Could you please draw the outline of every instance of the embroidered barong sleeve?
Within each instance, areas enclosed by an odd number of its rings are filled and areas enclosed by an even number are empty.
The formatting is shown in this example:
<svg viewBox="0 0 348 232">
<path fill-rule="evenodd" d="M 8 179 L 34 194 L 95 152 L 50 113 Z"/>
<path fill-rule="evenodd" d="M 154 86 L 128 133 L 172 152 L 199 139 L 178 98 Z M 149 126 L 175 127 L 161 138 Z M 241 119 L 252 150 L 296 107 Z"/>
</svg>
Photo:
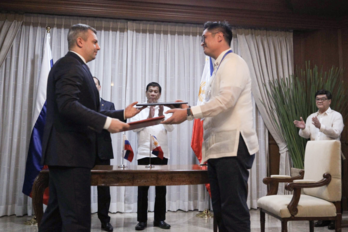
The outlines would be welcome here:
<svg viewBox="0 0 348 232">
<path fill-rule="evenodd" d="M 212 95 L 210 100 L 204 104 L 199 106 L 194 106 L 191 108 L 194 118 L 200 118 L 213 117 L 230 108 L 235 105 L 241 93 L 245 87 L 249 80 L 248 77 L 248 69 L 243 65 L 238 65 L 241 64 L 237 62 L 233 62 L 230 60 L 226 60 L 226 64 L 225 62 L 222 63 L 220 68 L 217 72 L 217 75 L 213 81 L 219 81 L 219 87 L 217 90 L 212 89 L 211 92 L 217 91 L 217 93 Z M 216 85 L 212 82 L 212 86 Z"/>
</svg>

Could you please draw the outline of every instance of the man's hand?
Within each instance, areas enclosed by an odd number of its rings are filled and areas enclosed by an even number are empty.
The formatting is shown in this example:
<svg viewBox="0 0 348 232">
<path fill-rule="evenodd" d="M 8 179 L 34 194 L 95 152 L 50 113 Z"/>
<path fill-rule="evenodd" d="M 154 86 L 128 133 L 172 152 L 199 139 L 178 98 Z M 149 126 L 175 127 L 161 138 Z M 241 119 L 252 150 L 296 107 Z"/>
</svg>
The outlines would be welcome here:
<svg viewBox="0 0 348 232">
<path fill-rule="evenodd" d="M 187 110 L 185 109 L 172 109 L 167 111 L 166 110 L 165 114 L 172 113 L 173 113 L 173 115 L 165 121 L 161 122 L 163 124 L 179 124 L 187 120 Z"/>
<path fill-rule="evenodd" d="M 149 118 L 153 118 L 154 116 L 155 111 L 155 107 L 154 106 L 150 106 L 149 111 L 148 119 Z M 162 112 L 163 114 L 163 111 Z"/>
<path fill-rule="evenodd" d="M 320 129 L 321 128 L 321 124 L 317 117 L 316 116 L 312 118 L 312 123 L 316 128 Z"/>
<path fill-rule="evenodd" d="M 121 122 L 120 120 L 116 119 L 113 118 L 109 127 L 107 130 L 111 133 L 115 133 L 129 129 L 130 126 L 126 123 Z"/>
<path fill-rule="evenodd" d="M 163 105 L 159 105 L 159 112 L 158 116 L 163 116 L 164 106 Z"/>
<path fill-rule="evenodd" d="M 295 120 L 294 123 L 294 124 L 297 128 L 304 129 L 305 129 L 305 122 L 304 122 L 302 117 L 300 117 L 300 121 Z"/>
<path fill-rule="evenodd" d="M 137 114 L 142 110 L 147 107 L 145 106 L 139 109 L 135 107 L 134 106 L 139 102 L 135 102 L 126 107 L 124 111 L 126 120 L 127 118 L 131 118 Z"/>
</svg>

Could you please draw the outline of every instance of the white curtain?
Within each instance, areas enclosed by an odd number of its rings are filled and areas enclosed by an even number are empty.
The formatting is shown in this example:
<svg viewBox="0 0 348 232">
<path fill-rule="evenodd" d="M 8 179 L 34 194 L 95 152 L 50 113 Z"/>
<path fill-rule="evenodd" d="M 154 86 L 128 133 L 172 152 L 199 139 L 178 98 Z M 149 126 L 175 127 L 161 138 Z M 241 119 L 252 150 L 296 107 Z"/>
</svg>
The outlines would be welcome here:
<svg viewBox="0 0 348 232">
<path fill-rule="evenodd" d="M 159 83 L 162 87 L 162 92 L 160 101 L 174 101 L 177 99 L 182 99 L 189 102 L 191 105 L 196 103 L 197 99 L 199 86 L 205 58 L 200 43 L 202 28 L 198 26 L 187 25 L 141 22 L 128 22 L 128 38 L 127 87 L 126 98 L 128 102 L 137 101 L 145 101 L 145 88 L 148 83 L 154 81 Z M 187 210 L 197 209 L 202 210 L 208 207 L 209 196 L 203 186 L 167 186 L 167 209 L 173 211 L 178 209 Z M 198 162 L 190 147 L 193 122 L 186 122 L 180 125 L 176 125 L 174 131 L 168 134 L 168 141 L 171 155 L 168 164 L 190 164 Z M 126 189 L 127 197 L 131 198 L 131 205 L 126 209 L 136 213 L 137 187 Z M 149 194 L 149 210 L 154 210 L 154 188 L 152 187 Z M 128 137 L 136 150 L 136 133 L 129 133 Z"/>
<path fill-rule="evenodd" d="M 287 146 L 283 137 L 267 113 L 263 104 L 261 103 L 264 102 L 267 106 L 271 103 L 267 96 L 264 84 L 268 85 L 271 80 L 288 77 L 293 74 L 293 36 L 292 32 L 280 31 L 254 30 L 252 29 L 237 29 L 235 30 L 238 40 L 238 48 L 241 56 L 245 59 L 248 64 L 253 82 L 252 91 L 256 104 L 269 131 L 279 146 L 280 159 L 279 174 L 284 175 L 290 175 L 290 161 Z M 279 193 L 284 192 L 283 184 L 279 186 Z"/>
<path fill-rule="evenodd" d="M 263 184 L 263 179 L 267 174 L 268 152 L 268 131 L 265 125 L 254 99 L 255 95 L 252 96 L 253 102 L 254 127 L 257 133 L 259 145 L 259 151 L 255 154 L 255 158 L 254 163 L 249 173 L 248 192 L 248 198 L 247 203 L 250 209 L 251 208 L 257 209 L 257 199 L 267 194 L 267 186 Z M 240 46 L 241 46 L 238 35 L 235 29 L 232 29 L 233 37 L 231 47 L 233 51 L 237 54 L 241 56 L 245 59 L 242 55 Z M 250 70 L 252 67 L 250 63 L 246 60 Z"/>
<path fill-rule="evenodd" d="M 1 67 L 10 49 L 23 21 L 23 15 L 15 14 L 0 14 L 0 67 Z"/>
<path fill-rule="evenodd" d="M 144 22 L 131 22 L 105 19 L 36 15 L 25 15 L 23 23 L 3 64 L 0 68 L 0 183 L 2 189 L 0 193 L 0 216 L 13 214 L 22 215 L 32 213 L 31 199 L 22 194 L 22 189 L 32 117 L 33 98 L 36 88 L 41 66 L 44 40 L 47 26 L 51 26 L 51 42 L 52 54 L 54 63 L 68 52 L 66 37 L 69 27 L 76 23 L 84 23 L 96 27 L 101 48 L 95 61 L 88 63 L 92 74 L 100 79 L 102 88 L 100 97 L 115 103 L 115 108 L 120 109 L 134 101 L 145 101 L 145 90 L 146 84 L 152 81 L 158 81 L 162 87 L 161 101 L 172 101 L 178 99 L 182 99 L 194 105 L 197 100 L 200 81 L 204 63 L 204 55 L 200 46 L 202 27 L 195 25 Z M 209 197 L 204 186 L 167 186 L 167 209 L 172 211 L 197 209 L 202 210 L 208 207 Z M 264 188 L 261 180 L 265 176 L 267 147 L 267 134 L 260 117 L 255 109 L 255 124 L 260 140 L 260 151 L 257 155 L 253 168 L 250 173 L 249 187 L 250 191 L 249 206 L 255 208 L 257 199 Z M 198 162 L 190 147 L 192 128 L 192 122 L 186 122 L 175 126 L 175 130 L 169 134 L 169 147 L 172 154 L 168 164 L 192 164 Z M 136 187 L 111 187 L 111 212 L 136 212 L 137 192 Z M 112 140 L 115 158 L 110 162 L 114 165 L 121 165 L 121 134 L 114 134 Z M 96 188 L 92 186 L 92 213 L 97 211 L 97 193 Z M 137 146 L 135 133 L 127 132 L 128 137 L 135 152 Z M 154 188 L 150 188 L 149 201 L 149 209 L 153 211 L 154 193 Z M 137 164 L 134 159 L 132 165 Z M 124 162 L 129 165 L 128 161 Z"/>
</svg>

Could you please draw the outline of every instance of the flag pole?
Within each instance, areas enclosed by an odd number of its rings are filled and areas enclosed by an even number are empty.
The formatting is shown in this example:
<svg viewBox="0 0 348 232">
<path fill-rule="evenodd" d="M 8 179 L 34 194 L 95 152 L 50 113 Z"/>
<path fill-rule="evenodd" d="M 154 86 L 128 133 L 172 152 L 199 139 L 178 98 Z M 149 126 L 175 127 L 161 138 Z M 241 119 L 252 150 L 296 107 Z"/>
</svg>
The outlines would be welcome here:
<svg viewBox="0 0 348 232">
<path fill-rule="evenodd" d="M 125 142 L 125 131 L 123 134 L 121 149 L 121 165 L 118 166 L 118 168 L 125 168 L 124 161 L 124 156 L 125 148 L 124 150 Z"/>
<path fill-rule="evenodd" d="M 149 168 L 150 168 L 150 169 L 154 167 L 154 165 L 151 165 L 151 157 L 152 147 L 152 143 L 151 138 L 152 140 L 152 136 L 150 133 L 150 139 L 149 154 L 149 164 L 144 167 Z"/>
</svg>

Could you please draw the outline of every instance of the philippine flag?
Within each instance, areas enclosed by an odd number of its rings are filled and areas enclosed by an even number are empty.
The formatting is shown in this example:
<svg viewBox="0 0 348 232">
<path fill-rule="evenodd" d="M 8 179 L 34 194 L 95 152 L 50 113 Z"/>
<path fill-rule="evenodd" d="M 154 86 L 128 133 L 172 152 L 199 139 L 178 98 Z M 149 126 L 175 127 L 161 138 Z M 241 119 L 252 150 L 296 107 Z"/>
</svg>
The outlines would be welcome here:
<svg viewBox="0 0 348 232">
<path fill-rule="evenodd" d="M 50 35 L 49 31 L 46 35 L 46 38 L 44 46 L 44 52 L 43 56 L 40 76 L 38 82 L 36 94 L 36 99 L 33 112 L 32 131 L 29 146 L 28 155 L 27 157 L 25 174 L 22 192 L 27 195 L 31 196 L 33 184 L 35 179 L 43 168 L 48 168 L 44 167 L 40 164 L 42 156 L 42 141 L 46 117 L 46 95 L 47 81 L 50 70 L 53 65 L 53 61 L 52 56 L 50 45 Z M 46 205 L 48 201 L 48 189 L 46 189 L 43 201 Z"/>
<path fill-rule="evenodd" d="M 123 136 L 124 146 L 125 156 L 124 154 L 124 159 L 129 160 L 127 161 L 132 162 L 134 155 L 134 153 L 129 141 L 127 139 L 125 133 Z"/>
<path fill-rule="evenodd" d="M 195 119 L 194 121 L 193 130 L 191 141 L 191 147 L 199 161 L 200 163 L 202 159 L 202 155 L 203 133 L 203 120 L 199 119 Z M 197 103 L 197 105 L 201 105 L 204 103 L 206 91 L 206 86 L 210 79 L 213 72 L 213 66 L 211 58 L 208 56 L 206 56 L 204 69 L 202 75 Z"/>
<path fill-rule="evenodd" d="M 191 142 L 191 147 L 200 163 L 201 163 L 202 159 L 202 155 L 203 135 L 204 134 L 203 127 L 203 120 L 199 119 L 195 119 L 194 122 L 192 135 Z M 197 105 L 201 105 L 204 104 L 206 91 L 206 86 L 209 81 L 214 70 L 212 60 L 209 56 L 206 56 L 204 69 L 202 75 L 197 103 Z M 210 184 L 205 184 L 210 196 L 211 198 Z"/>
<path fill-rule="evenodd" d="M 150 149 L 152 150 L 152 154 L 153 154 L 159 158 L 162 159 L 164 158 L 163 152 L 156 137 L 154 135 L 150 135 Z"/>
</svg>

